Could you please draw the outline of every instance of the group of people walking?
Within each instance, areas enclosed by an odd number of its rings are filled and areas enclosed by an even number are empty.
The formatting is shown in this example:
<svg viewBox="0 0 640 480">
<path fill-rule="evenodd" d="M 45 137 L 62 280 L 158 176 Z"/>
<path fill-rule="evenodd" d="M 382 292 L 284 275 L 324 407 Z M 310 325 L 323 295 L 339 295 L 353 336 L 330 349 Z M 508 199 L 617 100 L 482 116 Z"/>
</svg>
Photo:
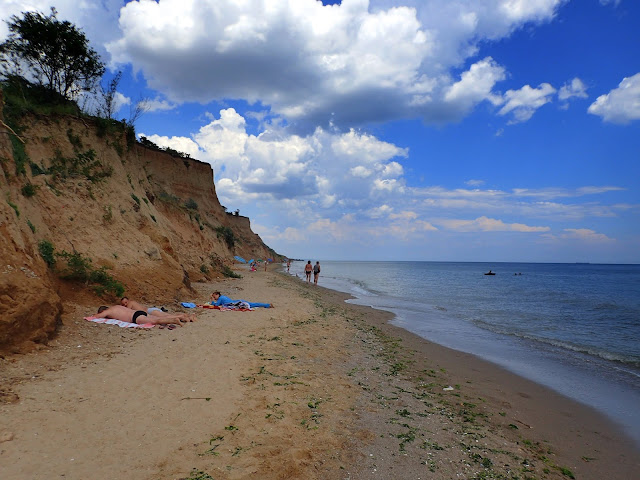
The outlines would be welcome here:
<svg viewBox="0 0 640 480">
<path fill-rule="evenodd" d="M 307 282 L 311 283 L 311 274 L 313 273 L 314 280 L 314 284 L 318 285 L 318 281 L 319 275 L 321 270 L 319 261 L 317 261 L 315 265 L 311 265 L 311 260 L 309 260 L 304 269 L 306 277 Z"/>
</svg>

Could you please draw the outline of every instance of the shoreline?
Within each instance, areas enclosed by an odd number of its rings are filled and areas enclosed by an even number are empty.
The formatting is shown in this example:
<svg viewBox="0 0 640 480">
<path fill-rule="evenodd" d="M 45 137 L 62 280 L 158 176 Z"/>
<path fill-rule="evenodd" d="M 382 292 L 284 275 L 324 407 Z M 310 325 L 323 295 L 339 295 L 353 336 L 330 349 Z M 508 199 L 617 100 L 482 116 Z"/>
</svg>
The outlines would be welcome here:
<svg viewBox="0 0 640 480">
<path fill-rule="evenodd" d="M 360 284 L 338 265 L 333 276 L 321 284 L 326 287 L 354 296 L 348 302 L 390 312 L 396 316 L 391 323 L 433 343 L 470 354 L 555 391 L 564 396 L 596 410 L 617 424 L 636 445 L 640 447 L 640 415 L 635 405 L 640 401 L 638 378 L 639 371 L 632 365 L 617 365 L 615 361 L 605 360 L 606 356 L 590 355 L 566 345 L 559 347 L 550 339 L 547 343 L 543 334 L 542 341 L 526 328 L 522 331 L 506 329 L 497 333 L 491 328 L 493 320 L 486 320 L 487 328 L 442 313 L 450 308 L 433 307 L 433 312 L 420 303 L 404 305 L 402 300 L 384 293 L 384 289 L 369 291 L 377 285 L 375 281 Z M 445 293 L 445 303 L 430 297 L 429 304 L 447 306 L 446 299 L 451 300 Z M 602 338 L 607 338 L 604 332 Z"/>
<path fill-rule="evenodd" d="M 384 316 L 368 316 L 367 322 L 372 323 L 386 335 L 401 339 L 404 346 L 420 355 L 411 373 L 420 377 L 418 372 L 428 370 L 446 370 L 450 385 L 464 385 L 468 397 L 480 398 L 489 405 L 493 418 L 500 418 L 505 411 L 512 410 L 518 429 L 509 428 L 511 433 L 525 431 L 518 441 L 519 433 L 511 437 L 515 443 L 553 444 L 565 451 L 557 451 L 558 458 L 570 462 L 573 457 L 575 478 L 632 478 L 640 464 L 637 459 L 640 448 L 622 427 L 600 411 L 561 394 L 546 386 L 521 376 L 499 365 L 471 354 L 440 345 L 392 323 L 394 312 L 346 302 L 354 297 L 347 293 L 318 286 L 328 294 L 340 297 L 345 304 L 358 308 L 369 309 L 384 313 Z M 587 451 L 596 456 L 604 444 L 611 448 L 607 466 L 601 469 L 590 463 L 594 458 Z M 619 462 L 628 463 L 629 470 L 617 472 L 611 468 Z M 583 460 L 583 464 L 575 463 L 576 458 Z M 502 427 L 509 420 L 506 414 Z M 524 439 L 525 434 L 536 440 Z"/>
<path fill-rule="evenodd" d="M 0 461 L 7 466 L 6 479 L 64 477 L 68 479 L 95 478 L 185 479 L 286 478 L 336 479 L 403 478 L 550 478 L 611 479 L 633 478 L 638 468 L 638 449 L 629 445 L 628 438 L 606 417 L 550 390 L 475 357 L 436 345 L 390 323 L 391 313 L 345 302 L 349 294 L 307 284 L 285 273 L 240 271 L 245 278 L 195 284 L 194 301 L 205 301 L 213 288 L 235 297 L 274 303 L 276 308 L 244 312 L 196 311 L 199 321 L 175 330 L 133 331 L 105 325 L 88 324 L 80 317 L 90 306 L 66 305 L 64 325 L 56 339 L 32 354 L 0 359 Z"/>
</svg>

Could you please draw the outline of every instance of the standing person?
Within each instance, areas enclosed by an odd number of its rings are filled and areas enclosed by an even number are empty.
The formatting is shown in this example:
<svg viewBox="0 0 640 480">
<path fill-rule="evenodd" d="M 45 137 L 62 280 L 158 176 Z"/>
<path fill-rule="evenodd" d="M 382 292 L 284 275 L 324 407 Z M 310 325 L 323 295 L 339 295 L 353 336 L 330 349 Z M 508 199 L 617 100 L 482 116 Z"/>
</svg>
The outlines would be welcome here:
<svg viewBox="0 0 640 480">
<path fill-rule="evenodd" d="M 309 260 L 307 264 L 305 265 L 305 269 L 304 269 L 306 277 L 307 282 L 311 283 L 311 272 L 313 271 L 313 267 L 310 260 Z"/>
<path fill-rule="evenodd" d="M 291 261 L 289 260 L 287 260 L 287 273 L 289 273 L 290 269 Z"/>
<path fill-rule="evenodd" d="M 319 261 L 317 261 L 313 268 L 314 280 L 314 284 L 318 285 L 318 278 L 321 270 L 320 266 Z"/>
</svg>

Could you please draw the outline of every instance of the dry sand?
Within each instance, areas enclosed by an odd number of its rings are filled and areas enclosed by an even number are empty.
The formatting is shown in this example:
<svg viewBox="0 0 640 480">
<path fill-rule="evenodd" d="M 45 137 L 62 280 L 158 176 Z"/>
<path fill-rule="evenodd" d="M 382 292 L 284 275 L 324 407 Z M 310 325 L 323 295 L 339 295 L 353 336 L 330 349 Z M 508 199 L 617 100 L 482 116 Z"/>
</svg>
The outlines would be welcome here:
<svg viewBox="0 0 640 480">
<path fill-rule="evenodd" d="M 94 306 L 65 305 L 64 325 L 56 339 L 33 353 L 0 358 L 0 476 L 1 480 L 43 479 L 92 480 L 129 478 L 138 480 L 195 479 L 549 479 L 564 478 L 622 480 L 638 478 L 639 452 L 615 426 L 598 413 L 477 358 L 432 344 L 388 324 L 390 314 L 344 303 L 345 295 L 274 272 L 241 272 L 244 278 L 195 285 L 196 295 L 180 300 L 204 303 L 216 288 L 233 298 L 274 303 L 276 308 L 237 312 L 197 309 L 198 321 L 177 329 L 130 330 L 87 322 L 81 318 L 93 312 Z M 177 304 L 166 304 L 170 310 L 178 310 Z"/>
</svg>

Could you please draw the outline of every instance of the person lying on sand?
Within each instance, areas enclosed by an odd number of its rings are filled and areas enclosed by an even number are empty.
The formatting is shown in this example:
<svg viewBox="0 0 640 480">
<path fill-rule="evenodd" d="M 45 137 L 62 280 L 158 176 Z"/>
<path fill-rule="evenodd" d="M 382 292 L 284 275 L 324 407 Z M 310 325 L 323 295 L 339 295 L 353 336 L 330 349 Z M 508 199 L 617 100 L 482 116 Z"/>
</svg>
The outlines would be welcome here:
<svg viewBox="0 0 640 480">
<path fill-rule="evenodd" d="M 142 324 L 167 325 L 181 325 L 181 319 L 177 316 L 160 316 L 149 314 L 143 310 L 135 310 L 119 305 L 109 307 L 105 306 L 99 306 L 97 314 L 104 318 L 109 318 L 131 323 Z"/>
<path fill-rule="evenodd" d="M 180 318 L 182 322 L 192 322 L 198 319 L 195 316 L 183 313 L 170 314 L 161 310 L 160 308 L 154 307 L 148 307 L 141 304 L 125 296 L 120 300 L 120 305 L 136 311 L 144 311 L 148 314 L 151 314 L 155 316 L 163 317 L 176 316 Z"/>
<path fill-rule="evenodd" d="M 273 308 L 273 304 L 269 303 L 249 302 L 245 300 L 233 300 L 226 296 L 222 296 L 219 291 L 216 291 L 211 294 L 211 305 L 216 306 L 222 306 L 243 302 L 248 304 L 250 308 L 255 308 L 259 307 L 268 308 Z"/>
</svg>

